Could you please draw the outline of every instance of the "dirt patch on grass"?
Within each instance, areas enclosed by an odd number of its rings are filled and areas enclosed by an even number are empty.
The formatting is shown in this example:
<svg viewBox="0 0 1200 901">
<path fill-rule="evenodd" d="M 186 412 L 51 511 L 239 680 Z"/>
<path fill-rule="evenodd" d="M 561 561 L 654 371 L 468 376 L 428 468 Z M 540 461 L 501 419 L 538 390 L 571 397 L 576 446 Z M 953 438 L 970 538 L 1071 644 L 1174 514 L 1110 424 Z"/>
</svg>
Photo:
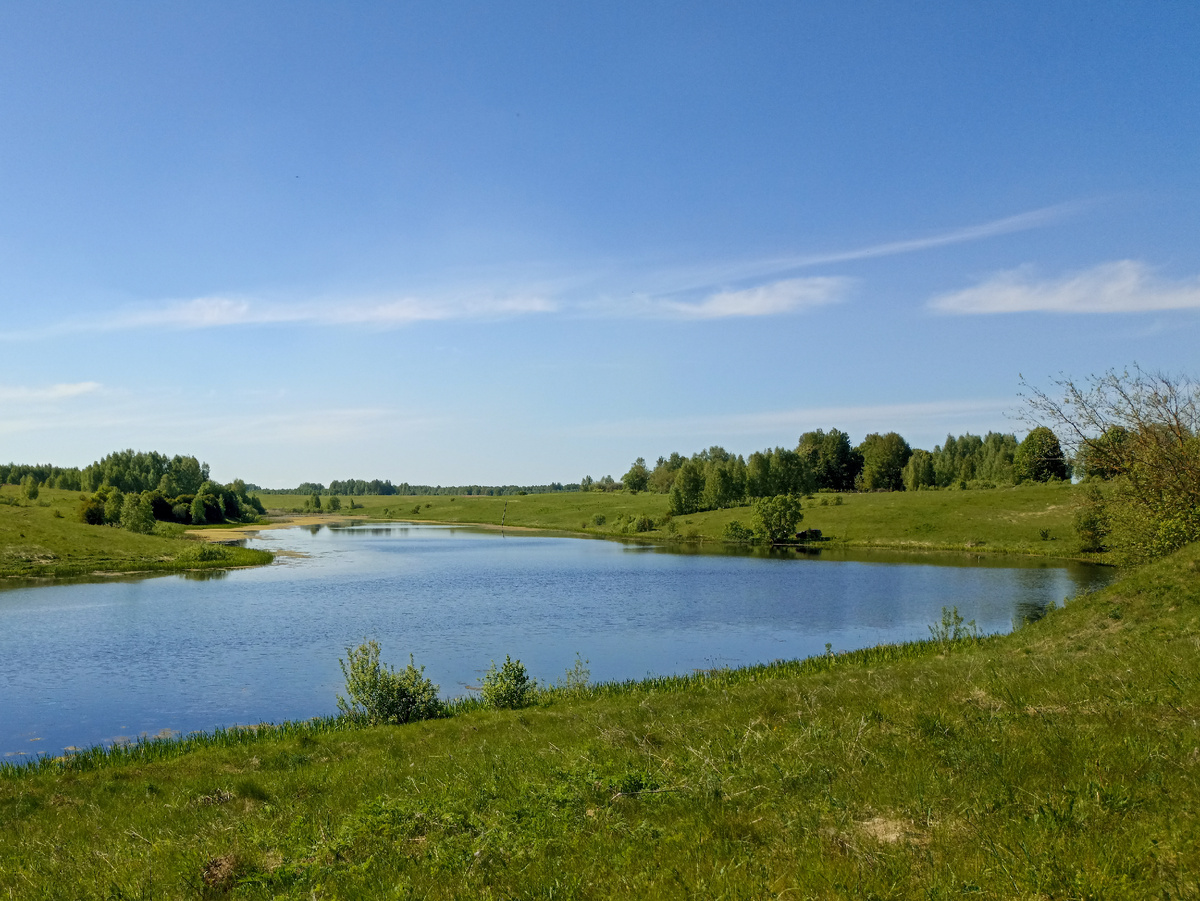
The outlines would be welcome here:
<svg viewBox="0 0 1200 901">
<path fill-rule="evenodd" d="M 911 825 L 901 820 L 878 816 L 857 824 L 858 828 L 862 834 L 878 842 L 885 844 L 896 844 L 901 842 L 922 843 L 925 839 Z"/>
<path fill-rule="evenodd" d="M 205 886 L 220 891 L 228 891 L 233 888 L 239 874 L 239 862 L 235 854 L 227 854 L 208 860 L 202 868 L 201 878 Z"/>
</svg>

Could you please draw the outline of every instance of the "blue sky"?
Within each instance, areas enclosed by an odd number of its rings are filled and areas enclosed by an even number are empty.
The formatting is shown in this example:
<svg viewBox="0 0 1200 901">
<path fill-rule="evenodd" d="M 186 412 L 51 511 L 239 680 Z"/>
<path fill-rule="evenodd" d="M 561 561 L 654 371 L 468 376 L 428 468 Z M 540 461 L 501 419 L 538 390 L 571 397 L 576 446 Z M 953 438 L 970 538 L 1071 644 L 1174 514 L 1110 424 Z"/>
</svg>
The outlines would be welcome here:
<svg viewBox="0 0 1200 901">
<path fill-rule="evenodd" d="M 1128 365 L 1196 373 L 1200 317 L 1200 8 L 1193 3 L 783 3 L 251 4 L 0 3 L 0 459 L 79 466 L 120 447 L 200 455 L 219 477 L 275 486 L 352 477 L 446 484 L 564 481 L 624 471 L 632 460 L 720 444 L 739 453 L 794 442 L 809 428 L 902 432 L 914 446 L 932 447 L 950 432 L 1020 431 L 1019 374 L 1036 384 Z"/>
</svg>

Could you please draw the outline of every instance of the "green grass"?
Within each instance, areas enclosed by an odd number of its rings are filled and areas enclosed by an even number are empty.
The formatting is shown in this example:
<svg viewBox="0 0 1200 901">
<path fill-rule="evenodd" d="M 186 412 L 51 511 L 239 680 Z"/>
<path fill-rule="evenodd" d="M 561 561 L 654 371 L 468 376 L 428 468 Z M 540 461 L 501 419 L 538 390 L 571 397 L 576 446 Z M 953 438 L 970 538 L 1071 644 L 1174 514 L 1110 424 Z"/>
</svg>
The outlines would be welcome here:
<svg viewBox="0 0 1200 901">
<path fill-rule="evenodd" d="M 464 704 L 453 718 L 399 727 L 353 728 L 336 720 L 197 736 L 0 770 L 0 896 L 19 898 L 363 898 L 843 898 L 1186 898 L 1200 896 L 1200 546 L 1193 546 L 1006 636 L 946 645 L 931 641 L 789 663 L 550 694 L 536 707 L 499 713 Z"/>
<path fill-rule="evenodd" d="M 174 571 L 256 565 L 270 562 L 272 555 L 267 552 L 234 547 L 203 547 L 199 542 L 182 540 L 182 527 L 159 525 L 160 534 L 141 535 L 117 528 L 87 525 L 78 520 L 79 493 L 42 488 L 36 501 L 28 501 L 17 486 L 0 486 L 0 579 L 34 579 L 75 577 L 103 574 Z"/>
<path fill-rule="evenodd" d="M 1067 483 L 972 491 L 895 492 L 840 495 L 843 503 L 836 505 L 838 495 L 818 494 L 803 501 L 803 528 L 818 528 L 829 538 L 820 547 L 885 548 L 917 551 L 944 550 L 1060 557 L 1080 557 L 1079 544 L 1071 525 L 1075 489 Z M 507 497 L 369 497 L 353 499 L 362 508 L 338 513 L 373 518 L 499 525 L 503 516 L 506 526 L 577 532 L 600 536 L 657 540 L 721 541 L 727 524 L 734 519 L 749 527 L 753 522 L 753 508 L 744 507 L 673 517 L 674 531 L 659 523 L 667 512 L 667 495 L 619 491 L 551 494 Z M 280 495 L 263 497 L 268 508 L 289 509 L 303 505 L 303 496 Z M 651 532 L 637 533 L 622 528 L 622 522 L 645 515 L 657 523 Z M 595 523 L 597 514 L 606 518 L 602 526 Z"/>
</svg>

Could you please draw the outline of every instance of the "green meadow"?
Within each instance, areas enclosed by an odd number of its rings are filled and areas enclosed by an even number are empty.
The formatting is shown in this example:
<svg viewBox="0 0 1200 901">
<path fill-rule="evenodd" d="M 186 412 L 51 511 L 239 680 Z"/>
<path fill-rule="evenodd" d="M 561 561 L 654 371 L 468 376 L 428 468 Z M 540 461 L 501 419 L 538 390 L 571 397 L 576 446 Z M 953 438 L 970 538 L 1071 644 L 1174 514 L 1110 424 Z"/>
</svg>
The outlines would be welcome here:
<svg viewBox="0 0 1200 901">
<path fill-rule="evenodd" d="M 972 551 L 1060 557 L 1079 557 L 1079 546 L 1071 527 L 1074 489 L 1066 483 L 973 491 L 888 492 L 838 495 L 821 493 L 804 500 L 803 528 L 819 528 L 825 535 L 820 547 Z M 272 559 L 267 552 L 188 541 L 183 525 L 158 523 L 153 534 L 143 535 L 112 527 L 87 525 L 79 521 L 79 493 L 43 488 L 35 501 L 25 498 L 18 486 L 0 486 L 0 578 L 61 578 L 137 572 L 180 571 L 264 564 Z M 330 521 L 352 517 L 372 520 L 446 522 L 570 532 L 598 537 L 685 542 L 721 542 L 730 520 L 750 526 L 754 513 L 750 506 L 668 517 L 665 494 L 595 491 L 502 497 L 472 496 L 376 496 L 345 499 L 340 512 L 322 516 Z M 304 505 L 303 495 L 263 496 L 276 520 Z M 638 519 L 651 528 L 638 532 Z"/>
<path fill-rule="evenodd" d="M 0 770 L 0 897 L 25 898 L 921 898 L 1187 898 L 1200 896 L 1200 546 L 1192 545 L 1166 559 L 1130 572 L 1108 589 L 1078 598 L 1007 636 L 978 639 L 944 632 L 923 642 L 694 676 L 544 692 L 526 709 L 499 712 L 461 703 L 450 718 L 399 726 L 361 727 L 334 719 L 153 742 Z M 384 648 L 385 660 L 402 663 L 404 648 Z"/>
<path fill-rule="evenodd" d="M 829 547 L 986 552 L 1062 557 L 1080 556 L 1079 543 L 1072 528 L 1075 488 L 1067 482 L 981 490 L 817 494 L 803 500 L 803 528 L 821 529 L 824 539 L 818 546 Z M 376 519 L 488 524 L 582 533 L 596 536 L 664 540 L 721 541 L 728 523 L 735 520 L 748 527 L 753 523 L 753 508 L 747 506 L 667 518 L 666 494 L 593 491 L 500 497 L 476 496 L 378 496 L 353 498 L 355 509 L 344 498 L 339 516 L 353 515 Z M 267 509 L 284 511 L 301 508 L 306 498 L 301 495 L 262 496 Z M 636 532 L 636 521 L 643 516 L 654 524 L 649 531 Z"/>
<path fill-rule="evenodd" d="M 0 579 L 61 578 L 140 572 L 180 571 L 254 565 L 270 562 L 272 555 L 266 552 L 204 543 L 184 538 L 184 527 L 159 523 L 154 534 L 143 535 L 113 527 L 88 525 L 79 520 L 79 492 L 43 488 L 33 502 L 24 496 L 19 486 L 1 485 L 0 490 Z"/>
</svg>

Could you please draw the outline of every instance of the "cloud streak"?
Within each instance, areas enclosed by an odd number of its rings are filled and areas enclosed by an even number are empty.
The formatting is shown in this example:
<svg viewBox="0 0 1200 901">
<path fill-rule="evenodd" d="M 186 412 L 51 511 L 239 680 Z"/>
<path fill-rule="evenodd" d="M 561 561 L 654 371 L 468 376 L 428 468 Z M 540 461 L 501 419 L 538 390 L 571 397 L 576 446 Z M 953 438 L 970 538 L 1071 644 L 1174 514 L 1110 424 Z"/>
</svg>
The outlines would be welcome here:
<svg viewBox="0 0 1200 901">
<path fill-rule="evenodd" d="M 459 319 L 487 319 L 552 312 L 557 308 L 553 301 L 532 294 L 505 297 L 477 297 L 446 301 L 440 301 L 411 297 L 379 301 L 322 301 L 288 304 L 258 302 L 240 298 L 208 297 L 171 303 L 163 307 L 121 314 L 100 323 L 101 328 L 109 330 L 148 327 L 195 329 L 240 325 L 288 324 L 401 326 L 424 321 L 441 321 Z"/>
<path fill-rule="evenodd" d="M 73 398 L 93 393 L 101 389 L 101 383 L 88 381 L 76 383 L 62 383 L 39 388 L 0 385 L 0 403 L 13 404 L 44 403 Z"/>
<path fill-rule="evenodd" d="M 36 340 L 59 335 L 153 329 L 186 331 L 249 326 L 289 325 L 402 327 L 424 322 L 484 321 L 567 312 L 613 318 L 626 316 L 694 320 L 712 320 L 783 315 L 843 301 L 853 280 L 842 276 L 777 278 L 781 274 L 801 269 L 918 252 L 1047 226 L 1077 210 L 1080 204 L 1062 204 L 921 237 L 878 243 L 831 253 L 802 255 L 642 273 L 642 290 L 634 290 L 629 301 L 564 299 L 581 292 L 581 283 L 576 277 L 573 289 L 561 283 L 557 290 L 526 288 L 503 295 L 476 287 L 440 297 L 323 297 L 291 302 L 233 295 L 213 295 L 118 310 L 104 315 L 73 319 L 38 329 L 0 333 L 0 341 Z M 993 312 L 981 298 L 985 288 L 993 295 L 1006 286 L 1012 294 L 1015 285 L 999 281 L 935 300 L 935 307 L 953 312 Z M 640 277 L 625 273 L 626 281 Z"/>
<path fill-rule="evenodd" d="M 752 317 L 778 315 L 839 302 L 843 299 L 850 280 L 838 277 L 788 279 L 741 290 L 718 291 L 697 302 L 667 300 L 654 304 L 653 308 L 662 315 L 687 319 L 707 320 L 734 317 Z"/>
<path fill-rule="evenodd" d="M 720 282 L 767 278 L 780 273 L 820 266 L 915 253 L 955 245 L 974 242 L 1049 226 L 1077 212 L 1081 207 L 1081 203 L 1067 203 L 1050 206 L 974 225 L 952 229 L 920 237 L 872 244 L 842 251 L 784 256 L 662 273 L 664 278 L 677 280 L 674 291 L 699 290 Z"/>
<path fill-rule="evenodd" d="M 1001 272 L 973 287 L 933 298 L 928 304 L 932 309 L 948 314 L 971 315 L 1037 312 L 1046 313 L 1090 314 L 1136 313 L 1200 308 L 1200 277 L 1174 282 L 1158 279 L 1144 263 L 1132 260 L 1120 260 L 1055 279 L 1037 279 L 1030 267 Z"/>
</svg>

